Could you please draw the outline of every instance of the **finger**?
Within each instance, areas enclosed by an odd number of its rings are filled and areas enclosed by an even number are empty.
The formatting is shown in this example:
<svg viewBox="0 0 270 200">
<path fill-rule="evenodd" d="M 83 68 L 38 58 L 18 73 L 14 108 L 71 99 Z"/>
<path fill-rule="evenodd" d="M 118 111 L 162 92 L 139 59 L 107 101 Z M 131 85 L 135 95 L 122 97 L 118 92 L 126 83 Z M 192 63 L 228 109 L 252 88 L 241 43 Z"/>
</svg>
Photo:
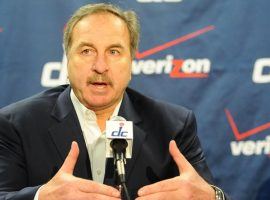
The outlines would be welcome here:
<svg viewBox="0 0 270 200">
<path fill-rule="evenodd" d="M 93 193 L 91 194 L 84 193 L 84 194 L 80 196 L 80 199 L 87 200 L 92 200 L 96 199 L 101 200 L 121 200 L 119 196 L 118 198 L 116 197 L 112 197 L 100 194 Z"/>
<path fill-rule="evenodd" d="M 179 172 L 184 173 L 184 172 L 193 171 L 193 168 L 191 164 L 190 164 L 179 150 L 177 146 L 175 141 L 173 140 L 171 140 L 169 146 L 169 151 L 174 160 L 178 167 L 179 171 Z"/>
<path fill-rule="evenodd" d="M 173 193 L 170 193 L 170 194 L 170 196 L 168 192 L 157 192 L 159 193 L 150 194 L 146 196 L 141 196 L 136 198 L 135 200 L 168 200 L 175 199 L 177 198 L 172 198 L 173 196 L 171 194 Z M 178 199 L 179 199 L 179 195 L 178 194 L 177 199 Z"/>
<path fill-rule="evenodd" d="M 139 188 L 138 194 L 139 196 L 143 196 L 160 192 L 163 192 L 177 190 L 179 188 L 179 184 L 177 178 L 170 178 L 172 179 L 168 179 L 149 185 L 145 186 L 140 189 Z"/>
<path fill-rule="evenodd" d="M 76 164 L 79 153 L 79 148 L 77 142 L 73 141 L 71 145 L 71 148 L 68 155 L 67 156 L 61 168 L 60 167 L 60 171 L 63 171 L 70 174 L 73 174 L 74 168 Z"/>
<path fill-rule="evenodd" d="M 97 182 L 91 181 L 85 179 L 79 178 L 77 178 L 76 183 L 80 191 L 86 193 L 93 193 L 100 194 L 113 197 L 120 197 L 120 193 L 117 189 L 107 185 L 102 184 Z"/>
</svg>

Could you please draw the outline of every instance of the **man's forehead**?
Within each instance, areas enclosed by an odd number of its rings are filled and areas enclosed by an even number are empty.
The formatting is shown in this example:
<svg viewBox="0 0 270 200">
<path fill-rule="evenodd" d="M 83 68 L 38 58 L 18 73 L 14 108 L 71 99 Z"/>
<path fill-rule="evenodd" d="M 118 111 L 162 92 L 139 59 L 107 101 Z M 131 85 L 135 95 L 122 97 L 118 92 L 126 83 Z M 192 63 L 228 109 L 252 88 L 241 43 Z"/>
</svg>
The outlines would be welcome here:
<svg viewBox="0 0 270 200">
<path fill-rule="evenodd" d="M 100 15 L 96 14 L 95 15 L 93 14 L 82 19 L 74 26 L 71 37 L 73 37 L 73 40 L 75 35 L 77 41 L 84 38 L 82 37 L 89 38 L 89 40 L 91 36 L 96 37 L 100 37 L 101 40 L 109 40 L 116 39 L 115 43 L 122 43 L 124 39 L 125 38 L 129 37 L 129 32 L 126 24 L 122 19 L 111 14 L 104 14 Z M 95 40 L 98 38 L 94 38 Z M 91 41 L 89 42 L 93 42 L 95 41 Z"/>
<path fill-rule="evenodd" d="M 126 22 L 120 17 L 112 13 L 108 12 L 101 12 L 99 13 L 95 13 L 87 15 L 78 21 L 74 28 L 78 25 L 100 25 L 107 24 L 111 23 L 112 25 L 119 26 L 127 26 Z"/>
<path fill-rule="evenodd" d="M 79 33 L 80 35 L 85 33 L 86 34 L 101 34 L 100 36 L 106 37 L 112 36 L 110 37 L 122 35 L 122 37 L 126 35 L 127 33 L 129 36 L 129 31 L 127 25 L 122 19 L 118 17 L 108 13 L 106 14 L 102 13 L 104 14 L 95 14 L 87 16 L 80 20 L 74 27 L 72 31 L 72 35 Z"/>
</svg>

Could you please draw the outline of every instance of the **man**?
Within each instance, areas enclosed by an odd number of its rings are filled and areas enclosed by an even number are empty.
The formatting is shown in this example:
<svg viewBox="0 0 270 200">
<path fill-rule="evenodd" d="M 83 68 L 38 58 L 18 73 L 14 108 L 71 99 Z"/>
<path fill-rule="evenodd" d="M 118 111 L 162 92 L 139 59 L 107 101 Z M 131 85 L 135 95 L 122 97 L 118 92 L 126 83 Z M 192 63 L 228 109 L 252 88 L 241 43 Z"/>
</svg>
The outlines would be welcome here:
<svg viewBox="0 0 270 200">
<path fill-rule="evenodd" d="M 68 22 L 64 35 L 64 41 L 68 64 L 68 76 L 71 86 L 65 85 L 54 88 L 32 97 L 1 109 L 0 126 L 0 199 L 37 199 L 41 200 L 98 199 L 104 199 L 113 200 L 120 199 L 120 194 L 116 187 L 112 159 L 106 159 L 104 154 L 105 142 L 104 132 L 106 120 L 118 115 L 134 122 L 134 142 L 132 159 L 127 161 L 126 171 L 127 186 L 132 199 L 144 200 L 161 199 L 180 200 L 191 199 L 222 199 L 223 194 L 221 190 L 211 184 L 212 179 L 205 160 L 196 132 L 196 125 L 195 118 L 192 112 L 182 107 L 163 103 L 144 96 L 127 87 L 131 77 L 131 63 L 138 45 L 139 35 L 139 26 L 135 13 L 130 11 L 125 12 L 114 6 L 106 4 L 85 5 L 77 11 Z"/>
</svg>

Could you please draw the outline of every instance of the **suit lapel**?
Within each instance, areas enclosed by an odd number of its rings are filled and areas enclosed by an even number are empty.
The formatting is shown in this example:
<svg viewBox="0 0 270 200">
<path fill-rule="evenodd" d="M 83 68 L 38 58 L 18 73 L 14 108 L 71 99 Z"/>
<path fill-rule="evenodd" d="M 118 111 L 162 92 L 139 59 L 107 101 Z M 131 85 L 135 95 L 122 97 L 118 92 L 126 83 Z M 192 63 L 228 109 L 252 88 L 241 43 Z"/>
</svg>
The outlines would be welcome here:
<svg viewBox="0 0 270 200">
<path fill-rule="evenodd" d="M 82 133 L 77 116 L 72 103 L 69 95 L 70 93 L 70 87 L 68 87 L 60 94 L 58 98 L 54 108 L 51 114 L 58 122 L 53 126 L 49 129 L 50 134 L 58 152 L 63 160 L 64 161 L 70 149 L 72 141 L 77 141 L 80 151 L 79 157 L 74 171 L 74 175 L 84 178 L 92 178 L 91 172 L 90 163 L 86 147 Z"/>
<path fill-rule="evenodd" d="M 127 93 L 125 93 L 120 108 L 119 113 L 118 115 L 123 117 L 124 118 L 128 121 L 132 121 L 133 123 L 133 140 L 132 157 L 131 159 L 127 159 L 126 170 L 126 181 L 128 181 L 131 173 L 133 169 L 135 166 L 137 158 L 140 153 L 146 134 L 140 127 L 142 123 L 141 119 L 137 113 Z M 114 166 L 112 157 L 111 159 L 107 159 L 106 170 L 106 172 L 104 182 L 105 184 L 114 186 L 117 184 L 116 181 L 116 175 L 114 171 Z"/>
<path fill-rule="evenodd" d="M 119 112 L 119 116 L 125 117 L 124 118 L 128 121 L 133 121 L 133 140 L 132 157 L 131 159 L 127 159 L 126 172 L 126 179 L 128 182 L 131 173 L 133 169 L 135 166 L 138 156 L 140 153 L 145 140 L 146 132 L 140 128 L 143 124 L 142 120 L 136 111 L 131 100 L 127 94 L 126 92 L 125 94 Z"/>
</svg>

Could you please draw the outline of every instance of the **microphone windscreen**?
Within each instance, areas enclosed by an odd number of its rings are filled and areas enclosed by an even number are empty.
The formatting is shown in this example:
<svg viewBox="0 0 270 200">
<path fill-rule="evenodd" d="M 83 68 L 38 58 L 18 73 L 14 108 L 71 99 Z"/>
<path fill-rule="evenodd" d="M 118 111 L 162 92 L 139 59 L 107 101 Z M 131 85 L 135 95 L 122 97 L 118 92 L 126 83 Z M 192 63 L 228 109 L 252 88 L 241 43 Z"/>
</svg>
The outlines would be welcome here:
<svg viewBox="0 0 270 200">
<path fill-rule="evenodd" d="M 126 119 L 120 116 L 114 116 L 109 119 L 111 120 L 106 121 L 106 157 L 108 158 L 112 158 L 113 156 L 113 150 L 111 146 L 111 141 L 117 139 L 126 140 L 127 144 L 128 144 L 126 150 L 126 158 L 131 158 L 132 153 L 133 137 L 133 125 L 132 121 L 126 121 Z"/>
</svg>

